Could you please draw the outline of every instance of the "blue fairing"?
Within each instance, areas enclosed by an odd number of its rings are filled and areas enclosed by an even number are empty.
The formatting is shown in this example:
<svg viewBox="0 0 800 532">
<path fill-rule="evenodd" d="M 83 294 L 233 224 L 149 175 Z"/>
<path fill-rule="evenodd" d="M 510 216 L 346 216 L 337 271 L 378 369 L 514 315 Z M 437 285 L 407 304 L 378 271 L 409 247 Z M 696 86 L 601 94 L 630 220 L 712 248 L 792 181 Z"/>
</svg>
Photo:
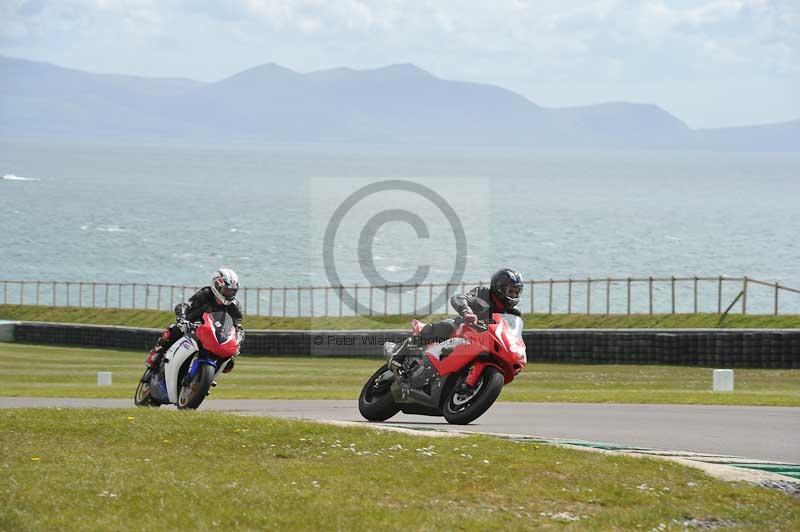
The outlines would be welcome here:
<svg viewBox="0 0 800 532">
<path fill-rule="evenodd" d="M 209 358 L 195 358 L 192 362 L 188 372 L 187 377 L 190 380 L 194 379 L 201 364 L 206 364 L 211 366 L 216 369 L 218 368 L 216 360 Z"/>
<path fill-rule="evenodd" d="M 163 372 L 153 376 L 150 381 L 150 393 L 152 398 L 162 403 L 169 403 L 167 388 L 165 379 L 164 379 Z"/>
</svg>

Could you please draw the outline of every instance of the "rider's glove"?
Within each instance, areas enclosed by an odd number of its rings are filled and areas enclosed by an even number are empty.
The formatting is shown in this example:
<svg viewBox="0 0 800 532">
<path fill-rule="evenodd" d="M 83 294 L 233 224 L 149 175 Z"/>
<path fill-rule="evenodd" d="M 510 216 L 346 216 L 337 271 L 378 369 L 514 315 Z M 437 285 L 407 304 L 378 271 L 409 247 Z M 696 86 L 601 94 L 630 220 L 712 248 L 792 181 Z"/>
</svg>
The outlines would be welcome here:
<svg viewBox="0 0 800 532">
<path fill-rule="evenodd" d="M 185 334 L 189 331 L 191 327 L 191 323 L 185 319 L 184 318 L 180 318 L 177 322 L 177 327 L 179 330 Z"/>
<path fill-rule="evenodd" d="M 470 312 L 465 312 L 463 315 L 463 319 L 465 324 L 470 325 L 474 325 L 478 320 L 476 315 Z"/>
<path fill-rule="evenodd" d="M 238 348 L 234 356 L 238 356 L 240 354 L 243 341 L 245 337 L 245 333 L 243 329 L 239 328 L 237 330 L 237 340 Z"/>
<path fill-rule="evenodd" d="M 174 311 L 175 311 L 176 321 L 186 320 L 185 319 L 188 306 L 186 303 L 181 303 L 176 305 Z"/>
</svg>

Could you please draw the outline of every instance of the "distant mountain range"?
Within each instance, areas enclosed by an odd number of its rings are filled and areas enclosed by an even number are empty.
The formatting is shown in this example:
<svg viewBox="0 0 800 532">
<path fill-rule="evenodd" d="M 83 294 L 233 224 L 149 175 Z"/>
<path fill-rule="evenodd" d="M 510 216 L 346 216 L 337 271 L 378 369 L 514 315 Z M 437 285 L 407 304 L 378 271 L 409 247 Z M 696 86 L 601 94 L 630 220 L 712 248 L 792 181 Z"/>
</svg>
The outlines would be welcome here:
<svg viewBox="0 0 800 532">
<path fill-rule="evenodd" d="M 377 143 L 388 144 L 467 145 L 605 149 L 702 149 L 748 151 L 800 151 L 800 120 L 768 125 L 713 129 L 693 129 L 656 105 L 618 102 L 567 108 L 544 108 L 509 90 L 493 85 L 445 80 L 407 63 L 370 70 L 333 69 L 301 74 L 275 64 L 264 64 L 211 84 L 190 80 L 89 73 L 48 64 L 0 56 L 0 135 L 8 137 L 50 137 L 91 139 L 208 141 Z"/>
</svg>

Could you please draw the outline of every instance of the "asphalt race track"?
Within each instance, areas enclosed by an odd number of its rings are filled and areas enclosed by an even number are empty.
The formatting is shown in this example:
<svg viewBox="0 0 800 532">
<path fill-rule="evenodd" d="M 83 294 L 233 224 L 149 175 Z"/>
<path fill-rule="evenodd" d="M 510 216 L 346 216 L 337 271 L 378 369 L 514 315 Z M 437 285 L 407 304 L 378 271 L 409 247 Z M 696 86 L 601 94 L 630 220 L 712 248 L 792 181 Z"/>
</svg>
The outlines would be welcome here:
<svg viewBox="0 0 800 532">
<path fill-rule="evenodd" d="M 731 406 L 548 403 L 504 403 L 500 402 L 470 426 L 455 426 L 447 424 L 443 418 L 399 414 L 386 423 L 407 428 L 426 428 L 508 434 L 589 441 L 628 446 L 737 456 L 755 459 L 800 463 L 800 408 Z M 292 418 L 365 422 L 359 415 L 356 402 L 348 400 L 216 400 L 209 398 L 200 409 L 217 410 Z M 87 407 L 124 408 L 133 406 L 132 400 L 118 399 L 85 399 L 0 397 L 0 408 L 43 407 Z"/>
</svg>

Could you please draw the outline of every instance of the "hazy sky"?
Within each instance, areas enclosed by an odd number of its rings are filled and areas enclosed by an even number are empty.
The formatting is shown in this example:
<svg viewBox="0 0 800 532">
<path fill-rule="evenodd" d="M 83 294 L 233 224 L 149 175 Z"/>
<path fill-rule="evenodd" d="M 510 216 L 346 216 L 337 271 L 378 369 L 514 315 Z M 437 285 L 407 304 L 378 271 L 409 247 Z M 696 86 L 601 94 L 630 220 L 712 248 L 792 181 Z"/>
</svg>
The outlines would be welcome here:
<svg viewBox="0 0 800 532">
<path fill-rule="evenodd" d="M 694 127 L 712 127 L 800 119 L 800 0 L 529 0 L 223 0 L 0 0 L 0 53 L 94 71 L 216 80 L 258 64 L 275 62 L 301 72 L 339 66 L 369 68 L 394 63 L 413 63 L 440 77 L 498 84 L 516 91 L 542 106 L 566 106 L 617 100 L 656 103 Z"/>
</svg>

